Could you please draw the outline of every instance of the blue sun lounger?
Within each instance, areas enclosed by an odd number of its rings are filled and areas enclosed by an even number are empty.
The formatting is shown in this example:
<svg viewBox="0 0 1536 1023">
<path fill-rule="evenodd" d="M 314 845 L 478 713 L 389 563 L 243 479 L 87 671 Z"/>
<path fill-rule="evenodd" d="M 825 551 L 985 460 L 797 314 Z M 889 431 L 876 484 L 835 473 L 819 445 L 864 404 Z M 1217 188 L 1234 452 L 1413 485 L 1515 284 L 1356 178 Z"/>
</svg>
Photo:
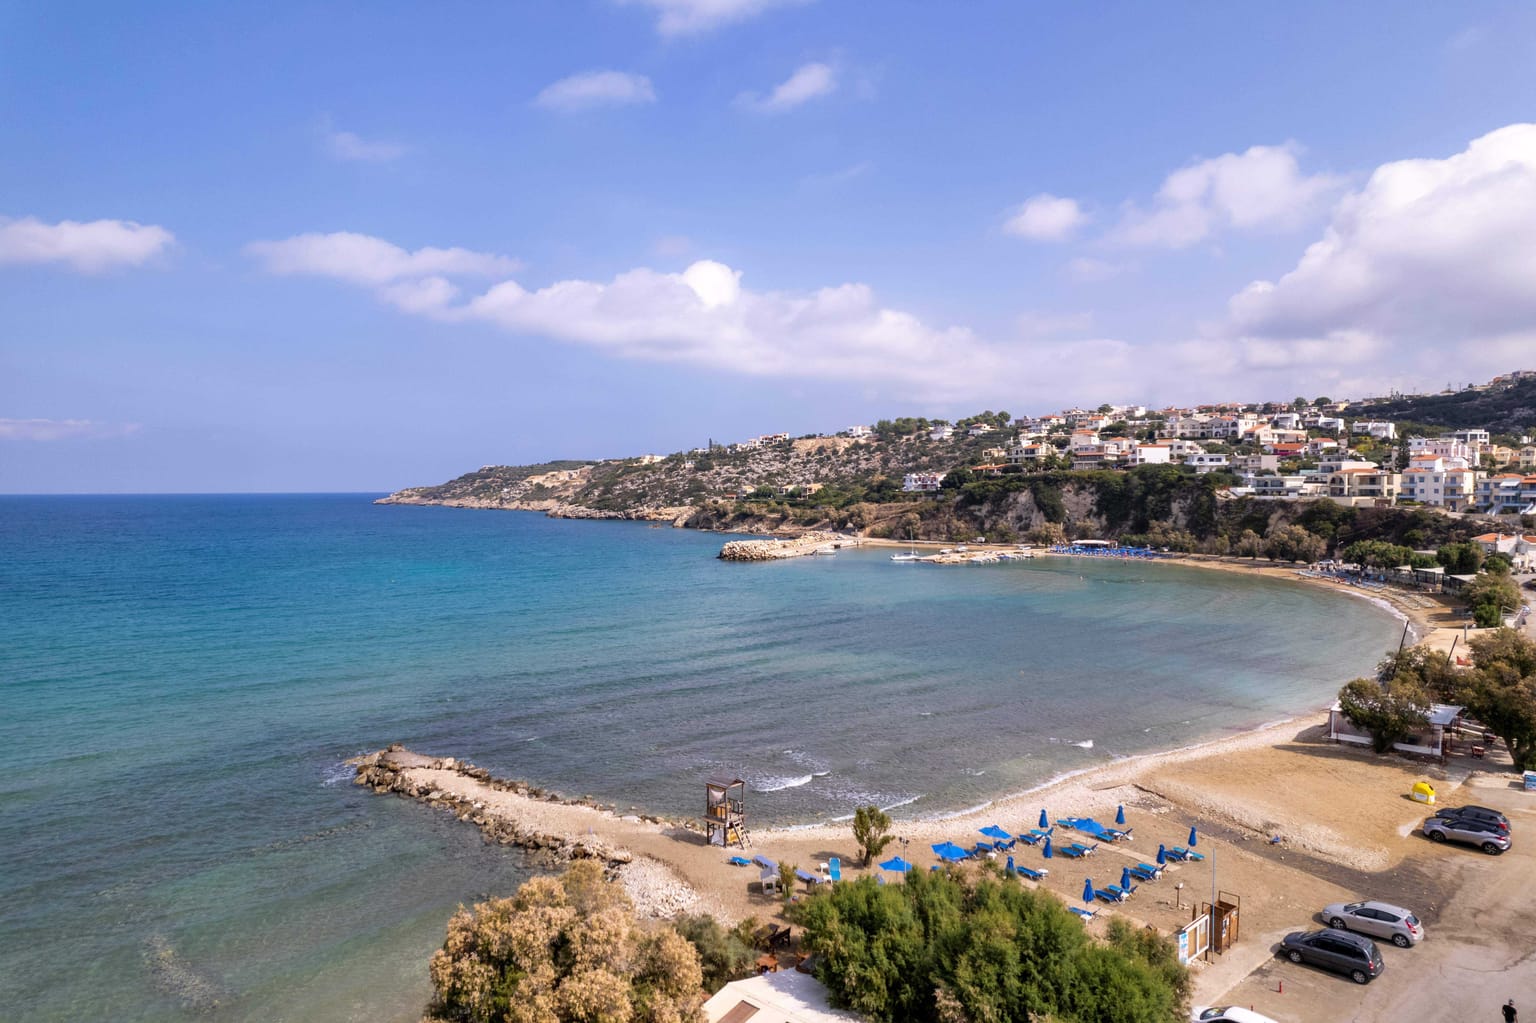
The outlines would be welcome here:
<svg viewBox="0 0 1536 1023">
<path fill-rule="evenodd" d="M 778 870 L 778 864 L 774 861 L 760 854 L 753 856 L 751 862 L 765 869 L 774 870 Z"/>
<path fill-rule="evenodd" d="M 1128 899 L 1137 887 L 1123 888 L 1113 883 L 1102 888 L 1095 888 L 1095 895 L 1105 901 L 1122 902 Z"/>
<path fill-rule="evenodd" d="M 1023 866 L 1015 865 L 1015 872 L 1031 880 L 1038 881 L 1049 875 L 1049 870 L 1045 868 L 1039 869 L 1034 869 Z"/>
<path fill-rule="evenodd" d="M 1143 881 L 1151 881 L 1159 879 L 1164 868 L 1153 864 L 1140 863 L 1130 868 L 1131 875 Z"/>
<path fill-rule="evenodd" d="M 1096 915 L 1096 911 L 1082 908 L 1077 906 L 1068 906 L 1070 911 L 1086 920 L 1092 920 Z"/>
<path fill-rule="evenodd" d="M 1205 858 L 1203 854 L 1188 848 L 1176 846 L 1169 852 L 1177 855 L 1179 859 L 1185 859 L 1195 861 L 1203 861 Z"/>
<path fill-rule="evenodd" d="M 1119 829 L 1103 825 L 1091 818 L 1068 818 L 1057 821 L 1059 825 L 1082 832 L 1103 841 L 1126 841 L 1130 839 L 1133 829 Z"/>
<path fill-rule="evenodd" d="M 1091 846 L 1078 842 L 1073 842 L 1063 846 L 1057 847 L 1055 851 L 1062 853 L 1074 858 L 1083 856 L 1092 855 L 1098 847 L 1098 842 Z"/>
<path fill-rule="evenodd" d="M 1163 850 L 1165 858 L 1171 861 L 1181 862 L 1188 859 L 1188 851 L 1179 847 L 1167 848 Z"/>
<path fill-rule="evenodd" d="M 1029 845 L 1036 845 L 1053 832 L 1055 828 L 1041 829 L 1036 828 L 1024 833 L 1020 834 L 1019 838 Z"/>
<path fill-rule="evenodd" d="M 733 856 L 729 858 L 728 863 L 734 866 L 747 866 L 751 865 L 752 861 L 746 858 L 739 856 Z"/>
<path fill-rule="evenodd" d="M 811 887 L 824 883 L 827 879 L 798 867 L 795 871 L 796 878 Z"/>
</svg>

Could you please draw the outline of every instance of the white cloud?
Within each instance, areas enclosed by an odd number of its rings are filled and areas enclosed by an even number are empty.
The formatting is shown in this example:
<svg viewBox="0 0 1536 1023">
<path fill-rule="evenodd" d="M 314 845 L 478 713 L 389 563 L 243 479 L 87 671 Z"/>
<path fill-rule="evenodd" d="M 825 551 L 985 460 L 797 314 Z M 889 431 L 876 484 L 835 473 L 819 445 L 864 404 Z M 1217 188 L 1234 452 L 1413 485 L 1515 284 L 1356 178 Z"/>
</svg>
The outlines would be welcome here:
<svg viewBox="0 0 1536 1023">
<path fill-rule="evenodd" d="M 39 418 L 23 419 L 0 418 L 0 441 L 10 440 L 44 442 L 77 439 L 96 439 L 126 436 L 139 431 L 139 424 L 108 424 L 82 419 L 64 419 L 60 420 Z"/>
<path fill-rule="evenodd" d="M 809 0 L 617 0 L 624 4 L 645 6 L 657 12 L 657 31 L 664 36 L 678 36 L 702 33 L 727 24 L 747 20 L 773 8 L 802 4 Z"/>
<path fill-rule="evenodd" d="M 837 75 L 835 69 L 826 63 L 812 62 L 801 66 L 793 72 L 789 78 L 775 87 L 769 95 L 763 96 L 750 92 L 739 95 L 737 101 L 739 105 L 764 113 L 779 113 L 798 107 L 814 99 L 831 94 L 837 87 Z"/>
<path fill-rule="evenodd" d="M 572 75 L 547 85 L 532 102 L 545 110 L 572 111 L 604 106 L 621 106 L 656 102 L 656 94 L 649 78 L 643 75 L 612 70 L 593 70 Z"/>
<path fill-rule="evenodd" d="M 63 263 L 81 272 L 92 273 L 118 267 L 142 265 L 170 246 L 175 240 L 171 232 L 162 227 L 121 220 L 70 221 L 48 224 L 31 217 L 14 220 L 0 217 L 0 264 L 28 264 Z"/>
<path fill-rule="evenodd" d="M 1194 163 L 1168 175 L 1149 210 L 1129 204 L 1109 240 L 1126 245 L 1183 248 L 1230 229 L 1270 229 L 1295 227 L 1318 210 L 1343 186 L 1343 179 L 1329 174 L 1303 175 L 1296 160 L 1300 148 L 1291 143 L 1278 146 L 1254 146 L 1242 153 L 1231 153 Z"/>
<path fill-rule="evenodd" d="M 519 261 L 505 256 L 462 249 L 424 247 L 411 252 L 378 238 L 351 232 L 337 232 L 328 234 L 310 233 L 279 241 L 257 241 L 246 246 L 246 252 L 261 261 L 268 272 L 281 275 L 306 275 L 330 277 L 356 284 L 372 286 L 398 285 L 398 295 L 419 294 L 423 288 L 442 294 L 441 285 L 433 282 L 452 276 L 498 277 L 516 272 L 521 266 Z"/>
<path fill-rule="evenodd" d="M 1076 200 L 1042 193 L 1028 199 L 1013 211 L 1003 226 L 1006 233 L 1037 241 L 1061 241 L 1070 237 L 1088 218 Z"/>
<path fill-rule="evenodd" d="M 1230 328 L 1259 359 L 1296 365 L 1327 365 L 1331 360 L 1360 361 L 1380 356 L 1421 379 L 1441 377 L 1450 365 L 1461 375 L 1503 371 L 1536 353 L 1536 209 L 1536 124 L 1514 124 L 1476 139 L 1464 151 L 1444 159 L 1410 159 L 1381 165 L 1364 186 L 1341 199 L 1321 239 L 1309 246 L 1294 269 L 1275 281 L 1255 281 L 1229 301 Z"/>
<path fill-rule="evenodd" d="M 392 142 L 366 140 L 354 133 L 345 131 L 327 133 L 326 144 L 329 152 L 334 158 L 347 161 L 374 162 L 389 162 L 402 156 L 407 150 L 404 146 Z"/>
<path fill-rule="evenodd" d="M 1123 273 L 1127 268 L 1123 265 L 1092 257 L 1078 257 L 1070 260 L 1066 265 L 1066 271 L 1069 277 L 1080 283 L 1095 283 L 1111 279 Z"/>
</svg>

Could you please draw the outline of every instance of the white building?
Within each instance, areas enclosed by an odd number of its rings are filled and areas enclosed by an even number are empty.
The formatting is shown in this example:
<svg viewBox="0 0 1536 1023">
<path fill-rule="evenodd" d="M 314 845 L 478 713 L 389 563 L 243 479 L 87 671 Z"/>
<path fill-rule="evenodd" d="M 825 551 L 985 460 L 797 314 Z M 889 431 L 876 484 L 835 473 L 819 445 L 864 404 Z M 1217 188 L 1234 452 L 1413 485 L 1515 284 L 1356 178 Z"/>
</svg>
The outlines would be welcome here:
<svg viewBox="0 0 1536 1023">
<path fill-rule="evenodd" d="M 1167 443 L 1139 443 L 1133 445 L 1131 453 L 1131 461 L 1136 465 L 1153 464 L 1170 464 L 1172 459 L 1172 449 Z"/>
<path fill-rule="evenodd" d="M 1194 468 L 1197 473 L 1203 474 L 1219 469 L 1226 469 L 1230 467 L 1229 455 L 1222 453 L 1202 453 L 1186 457 L 1185 464 Z"/>
<path fill-rule="evenodd" d="M 1466 465 L 1476 465 L 1478 450 L 1464 440 L 1451 436 L 1434 438 L 1414 437 L 1409 440 L 1410 456 L 1430 455 L 1448 459 L 1462 459 Z"/>
<path fill-rule="evenodd" d="M 731 982 L 704 1003 L 702 1010 L 706 1023 L 837 1023 L 858 1023 L 863 1017 L 831 1007 L 827 990 L 814 977 L 793 968 Z"/>
<path fill-rule="evenodd" d="M 903 492 L 933 492 L 939 490 L 946 475 L 945 473 L 909 473 L 904 475 Z"/>
<path fill-rule="evenodd" d="M 946 423 L 940 423 L 932 427 L 929 434 L 930 439 L 936 441 L 948 440 L 953 437 L 954 431 L 953 427 Z"/>
<path fill-rule="evenodd" d="M 846 432 L 847 436 L 856 439 L 863 439 L 872 436 L 873 430 L 867 425 L 857 425 L 849 428 Z"/>
<path fill-rule="evenodd" d="M 1412 457 L 1410 467 L 1403 472 L 1399 498 L 1453 511 L 1463 511 L 1470 507 L 1476 498 L 1475 485 L 1480 473 L 1468 466 L 1465 459 L 1448 459 L 1432 455 L 1420 455 Z"/>
<path fill-rule="evenodd" d="M 1359 436 L 1370 436 L 1377 439 L 1392 440 L 1396 438 L 1396 427 L 1394 423 L 1382 421 L 1356 421 L 1352 428 L 1352 434 Z"/>
</svg>

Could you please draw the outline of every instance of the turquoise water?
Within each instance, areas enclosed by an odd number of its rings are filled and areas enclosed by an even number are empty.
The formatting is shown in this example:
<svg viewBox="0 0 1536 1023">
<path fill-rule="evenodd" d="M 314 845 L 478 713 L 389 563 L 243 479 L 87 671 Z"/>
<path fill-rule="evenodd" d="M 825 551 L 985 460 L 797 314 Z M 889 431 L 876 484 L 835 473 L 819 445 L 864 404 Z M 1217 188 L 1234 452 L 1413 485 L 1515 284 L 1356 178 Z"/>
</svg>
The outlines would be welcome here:
<svg viewBox="0 0 1536 1023">
<path fill-rule="evenodd" d="M 835 819 L 872 800 L 902 815 L 939 815 L 1121 756 L 1184 745 L 1318 706 L 1397 641 L 1400 624 L 1372 604 L 1309 587 L 1162 565 L 1054 560 L 959 568 L 896 564 L 878 549 L 766 564 L 725 564 L 715 559 L 722 537 L 630 523 L 567 522 L 525 514 L 379 506 L 353 496 L 0 498 L 0 739 L 8 759 L 0 781 L 0 1015 L 43 1020 L 414 1020 L 426 995 L 425 962 L 455 904 L 512 888 L 529 870 L 518 852 L 483 846 L 474 830 L 409 803 L 356 791 L 340 761 L 397 740 L 577 794 L 674 813 L 695 811 L 702 777 L 726 769 L 750 780 L 749 813 L 768 824 Z"/>
</svg>

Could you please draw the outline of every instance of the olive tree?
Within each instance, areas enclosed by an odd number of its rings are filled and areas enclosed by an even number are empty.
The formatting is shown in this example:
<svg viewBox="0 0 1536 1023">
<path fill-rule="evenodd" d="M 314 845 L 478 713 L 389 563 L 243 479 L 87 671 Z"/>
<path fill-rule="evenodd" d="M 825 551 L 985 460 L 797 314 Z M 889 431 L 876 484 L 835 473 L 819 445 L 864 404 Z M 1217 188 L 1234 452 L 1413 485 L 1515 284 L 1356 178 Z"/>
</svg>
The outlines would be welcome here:
<svg viewBox="0 0 1536 1023">
<path fill-rule="evenodd" d="M 1415 681 L 1399 677 L 1384 683 L 1372 679 L 1358 678 L 1348 683 L 1339 693 L 1340 708 L 1350 722 L 1370 734 L 1374 750 L 1378 753 L 1385 753 L 1397 742 L 1415 733 L 1427 724 L 1431 701 L 1423 688 Z"/>
<path fill-rule="evenodd" d="M 890 832 L 892 823 L 891 818 L 876 805 L 856 807 L 852 824 L 853 835 L 859 847 L 864 867 L 868 867 L 871 863 L 895 838 Z"/>
</svg>

